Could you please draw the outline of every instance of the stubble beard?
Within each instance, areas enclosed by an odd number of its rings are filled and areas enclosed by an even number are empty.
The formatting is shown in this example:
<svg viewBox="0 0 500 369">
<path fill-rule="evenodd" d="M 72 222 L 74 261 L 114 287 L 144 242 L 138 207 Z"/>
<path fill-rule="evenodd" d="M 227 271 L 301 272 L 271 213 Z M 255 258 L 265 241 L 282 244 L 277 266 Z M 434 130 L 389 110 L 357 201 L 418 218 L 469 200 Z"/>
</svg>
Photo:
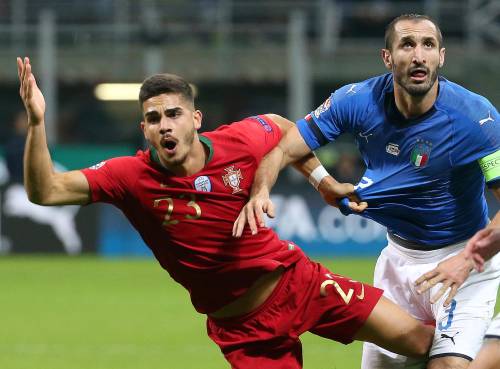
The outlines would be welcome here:
<svg viewBox="0 0 500 369">
<path fill-rule="evenodd" d="M 395 77 L 397 83 L 411 96 L 416 97 L 422 97 L 426 95 L 434 85 L 436 81 L 438 76 L 437 69 L 435 69 L 429 73 L 426 81 L 422 83 L 416 84 L 411 81 L 411 77 L 407 74 L 402 75 L 394 71 L 393 73 Z"/>
<path fill-rule="evenodd" d="M 171 158 L 164 159 L 166 165 L 173 167 L 177 167 L 183 165 L 186 160 L 191 150 L 192 145 L 194 141 L 195 133 L 196 130 L 193 128 L 184 138 L 182 141 L 182 145 L 179 142 L 178 146 L 183 146 L 181 147 L 186 150 L 181 153 L 175 155 Z"/>
</svg>

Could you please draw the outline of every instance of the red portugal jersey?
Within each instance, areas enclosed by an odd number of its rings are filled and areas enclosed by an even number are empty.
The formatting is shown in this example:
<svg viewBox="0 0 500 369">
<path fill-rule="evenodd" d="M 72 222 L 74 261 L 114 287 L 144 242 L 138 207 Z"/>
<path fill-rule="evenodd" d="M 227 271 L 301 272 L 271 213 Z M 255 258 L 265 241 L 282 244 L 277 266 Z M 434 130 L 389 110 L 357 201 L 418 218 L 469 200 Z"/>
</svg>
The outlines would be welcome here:
<svg viewBox="0 0 500 369">
<path fill-rule="evenodd" d="M 270 120 L 263 116 L 256 116 L 201 134 L 200 139 L 209 149 L 210 155 L 204 168 L 194 175 L 185 177 L 174 176 L 160 165 L 155 150 L 139 151 L 136 156 L 114 158 L 82 171 L 89 182 L 92 202 L 104 202 L 111 203 L 120 208 L 152 251 L 163 268 L 179 283 L 189 291 L 193 305 L 200 314 L 214 312 L 243 294 L 258 277 L 281 266 L 288 267 L 302 257 L 302 251 L 288 242 L 279 240 L 275 232 L 267 228 L 261 229 L 257 235 L 252 236 L 247 226 L 242 237 L 238 239 L 232 237 L 233 224 L 248 199 L 255 172 L 263 156 L 278 144 L 281 134 L 280 129 Z"/>
</svg>

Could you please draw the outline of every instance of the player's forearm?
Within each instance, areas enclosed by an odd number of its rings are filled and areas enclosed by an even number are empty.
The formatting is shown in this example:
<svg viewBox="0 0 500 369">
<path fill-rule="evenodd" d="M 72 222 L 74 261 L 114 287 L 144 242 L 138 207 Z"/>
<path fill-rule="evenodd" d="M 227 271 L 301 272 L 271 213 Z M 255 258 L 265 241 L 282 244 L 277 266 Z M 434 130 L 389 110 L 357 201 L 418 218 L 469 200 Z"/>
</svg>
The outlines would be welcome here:
<svg viewBox="0 0 500 369">
<path fill-rule="evenodd" d="M 272 188 L 276 182 L 279 172 L 283 166 L 282 165 L 284 158 L 284 154 L 280 147 L 276 147 L 267 154 L 261 162 L 257 170 L 254 178 L 254 182 L 252 186 L 251 197 L 262 195 L 268 197 Z"/>
<path fill-rule="evenodd" d="M 497 211 L 495 216 L 486 228 L 488 229 L 492 229 L 492 232 L 490 236 L 491 240 L 488 244 L 482 247 L 478 247 L 476 250 L 483 258 L 486 261 L 490 259 L 498 253 L 500 252 L 500 211 Z"/>
<path fill-rule="evenodd" d="M 50 195 L 52 188 L 54 172 L 50 154 L 47 145 L 45 129 L 43 121 L 36 125 L 30 125 L 28 131 L 25 148 L 24 157 L 24 184 L 30 201 L 39 204 L 43 204 Z"/>
<path fill-rule="evenodd" d="M 321 164 L 319 160 L 313 152 L 311 152 L 304 157 L 296 161 L 292 164 L 294 168 L 300 172 L 305 178 L 309 178 L 309 177 L 313 171 L 315 169 L 320 166 L 321 166 Z"/>
<path fill-rule="evenodd" d="M 491 221 L 487 227 L 488 228 L 500 228 L 500 209 L 496 214 L 494 218 Z"/>
</svg>

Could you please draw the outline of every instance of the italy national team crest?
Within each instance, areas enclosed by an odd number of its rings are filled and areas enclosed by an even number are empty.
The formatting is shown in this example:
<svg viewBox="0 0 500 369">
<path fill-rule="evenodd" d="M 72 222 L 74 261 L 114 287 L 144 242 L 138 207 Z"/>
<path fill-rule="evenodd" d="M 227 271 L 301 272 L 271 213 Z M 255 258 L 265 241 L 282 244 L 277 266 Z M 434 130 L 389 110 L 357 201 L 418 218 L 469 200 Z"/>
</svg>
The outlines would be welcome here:
<svg viewBox="0 0 500 369">
<path fill-rule="evenodd" d="M 224 183 L 225 187 L 229 185 L 232 189 L 234 194 L 239 192 L 243 190 L 240 187 L 240 182 L 243 177 L 240 169 L 235 169 L 233 164 L 231 167 L 225 168 L 226 174 L 222 176 Z"/>
<path fill-rule="evenodd" d="M 424 167 L 428 163 L 432 147 L 432 143 L 428 141 L 421 139 L 417 139 L 417 142 L 411 153 L 411 157 L 410 160 L 413 165 L 417 167 Z"/>
</svg>

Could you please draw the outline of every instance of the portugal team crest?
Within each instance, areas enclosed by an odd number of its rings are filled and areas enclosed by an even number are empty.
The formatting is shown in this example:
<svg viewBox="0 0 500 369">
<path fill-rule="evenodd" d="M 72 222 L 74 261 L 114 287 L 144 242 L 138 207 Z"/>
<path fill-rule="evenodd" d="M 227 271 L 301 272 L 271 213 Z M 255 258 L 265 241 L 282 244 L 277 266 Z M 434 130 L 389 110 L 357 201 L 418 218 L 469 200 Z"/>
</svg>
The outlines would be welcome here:
<svg viewBox="0 0 500 369">
<path fill-rule="evenodd" d="M 225 187 L 229 185 L 232 189 L 234 194 L 239 192 L 243 190 L 240 187 L 240 180 L 244 178 L 243 177 L 240 169 L 235 169 L 233 164 L 231 167 L 225 168 L 226 174 L 222 176 L 224 183 Z"/>
<path fill-rule="evenodd" d="M 413 165 L 417 167 L 424 167 L 428 162 L 432 147 L 432 143 L 428 141 L 424 141 L 423 139 L 417 139 L 417 142 L 411 153 L 411 157 L 410 160 Z"/>
</svg>

